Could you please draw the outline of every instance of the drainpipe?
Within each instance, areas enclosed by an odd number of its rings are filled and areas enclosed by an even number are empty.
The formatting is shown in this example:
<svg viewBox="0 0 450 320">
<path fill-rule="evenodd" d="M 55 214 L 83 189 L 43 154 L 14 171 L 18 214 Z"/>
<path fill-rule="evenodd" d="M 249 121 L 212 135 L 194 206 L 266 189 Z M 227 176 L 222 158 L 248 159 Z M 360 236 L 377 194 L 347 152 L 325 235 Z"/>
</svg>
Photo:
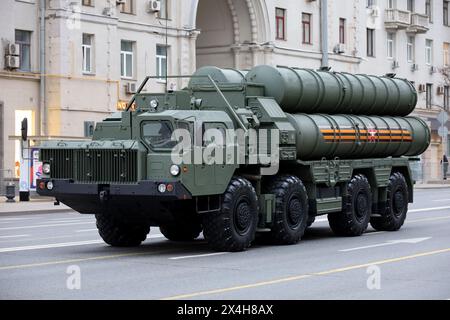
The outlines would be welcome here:
<svg viewBox="0 0 450 320">
<path fill-rule="evenodd" d="M 325 68 L 329 67 L 328 54 L 328 11 L 327 13 L 328 1 L 326 0 L 321 0 L 320 5 L 320 10 L 321 32 L 321 47 L 322 55 L 321 68 Z"/>
<path fill-rule="evenodd" d="M 39 112 L 40 116 L 39 127 L 40 134 L 44 136 L 47 135 L 47 116 L 45 90 L 46 80 L 45 73 L 46 75 L 45 65 L 46 61 L 45 56 L 45 0 L 40 0 L 40 29 L 39 36 L 40 58 L 40 79 Z"/>
</svg>

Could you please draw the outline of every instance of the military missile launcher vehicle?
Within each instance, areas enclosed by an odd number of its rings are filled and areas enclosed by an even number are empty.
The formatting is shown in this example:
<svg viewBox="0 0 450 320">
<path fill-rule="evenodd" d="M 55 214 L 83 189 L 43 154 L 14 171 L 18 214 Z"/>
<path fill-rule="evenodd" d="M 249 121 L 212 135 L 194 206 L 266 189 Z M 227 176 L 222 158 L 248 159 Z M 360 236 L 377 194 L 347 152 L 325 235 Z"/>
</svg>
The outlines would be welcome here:
<svg viewBox="0 0 450 320">
<path fill-rule="evenodd" d="M 327 215 L 331 229 L 340 236 L 360 236 L 370 225 L 377 230 L 395 231 L 401 227 L 413 198 L 413 184 L 409 162 L 426 150 L 430 142 L 430 132 L 424 120 L 408 115 L 416 105 L 417 93 L 409 81 L 389 75 L 382 77 L 283 67 L 258 66 L 248 71 L 202 67 L 192 75 L 185 89 L 160 93 L 150 93 L 141 91 L 151 77 L 147 77 L 129 103 L 126 111 L 114 113 L 96 125 L 92 141 L 46 141 L 40 147 L 40 157 L 43 164 L 43 175 L 37 182 L 39 195 L 53 197 L 82 214 L 95 214 L 100 236 L 111 246 L 137 246 L 145 239 L 151 227 L 159 227 L 165 237 L 173 241 L 186 241 L 196 239 L 202 231 L 206 240 L 213 249 L 221 251 L 240 251 L 250 247 L 257 234 L 276 244 L 296 244 L 317 216 Z"/>
</svg>

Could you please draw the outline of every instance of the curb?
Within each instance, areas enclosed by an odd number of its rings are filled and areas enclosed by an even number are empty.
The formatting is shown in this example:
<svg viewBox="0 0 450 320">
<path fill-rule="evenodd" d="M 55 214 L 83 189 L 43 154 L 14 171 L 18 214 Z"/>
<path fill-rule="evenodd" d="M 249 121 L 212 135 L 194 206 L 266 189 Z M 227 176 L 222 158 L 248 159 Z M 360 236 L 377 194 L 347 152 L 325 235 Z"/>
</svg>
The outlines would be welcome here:
<svg viewBox="0 0 450 320">
<path fill-rule="evenodd" d="M 450 184 L 449 186 L 414 186 L 414 189 L 426 190 L 429 189 L 445 189 L 450 188 Z"/>
<path fill-rule="evenodd" d="M 70 208 L 66 208 L 64 209 L 44 209 L 38 210 L 18 211 L 12 211 L 0 212 L 0 216 L 15 215 L 23 215 L 42 214 L 62 213 L 67 212 L 73 212 L 74 210 Z"/>
</svg>

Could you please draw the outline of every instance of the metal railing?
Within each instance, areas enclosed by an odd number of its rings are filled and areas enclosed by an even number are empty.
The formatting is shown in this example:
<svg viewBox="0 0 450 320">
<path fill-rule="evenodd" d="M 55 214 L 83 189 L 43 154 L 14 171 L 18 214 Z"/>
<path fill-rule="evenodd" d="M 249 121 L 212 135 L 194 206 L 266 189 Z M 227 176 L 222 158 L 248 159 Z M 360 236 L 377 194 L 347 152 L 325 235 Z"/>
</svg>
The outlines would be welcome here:
<svg viewBox="0 0 450 320">
<path fill-rule="evenodd" d="M 439 161 L 429 161 L 425 162 L 417 161 L 410 163 L 411 172 L 414 180 L 418 183 L 443 183 L 450 180 L 450 173 L 449 166 L 447 166 L 447 172 L 446 177 L 448 178 L 444 181 L 444 165 Z"/>
</svg>

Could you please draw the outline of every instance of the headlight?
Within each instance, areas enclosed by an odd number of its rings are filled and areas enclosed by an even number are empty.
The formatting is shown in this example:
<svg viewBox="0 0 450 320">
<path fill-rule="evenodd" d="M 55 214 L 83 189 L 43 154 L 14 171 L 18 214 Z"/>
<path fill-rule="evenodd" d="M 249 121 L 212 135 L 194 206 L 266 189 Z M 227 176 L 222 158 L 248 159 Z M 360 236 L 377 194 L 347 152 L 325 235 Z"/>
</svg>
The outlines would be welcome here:
<svg viewBox="0 0 450 320">
<path fill-rule="evenodd" d="M 44 174 L 49 174 L 50 172 L 50 164 L 48 163 L 44 163 L 42 167 L 42 170 Z"/>
<path fill-rule="evenodd" d="M 164 193 L 166 190 L 166 185 L 162 183 L 158 185 L 158 190 L 160 193 Z"/>
<path fill-rule="evenodd" d="M 150 106 L 152 109 L 156 109 L 157 108 L 159 103 L 158 104 L 158 100 L 154 99 L 150 101 Z"/>
<path fill-rule="evenodd" d="M 52 190 L 54 186 L 53 185 L 52 181 L 48 181 L 47 184 L 47 188 L 48 190 Z"/>
<path fill-rule="evenodd" d="M 170 168 L 170 172 L 172 176 L 178 176 L 180 172 L 180 167 L 177 165 L 172 165 Z"/>
</svg>

